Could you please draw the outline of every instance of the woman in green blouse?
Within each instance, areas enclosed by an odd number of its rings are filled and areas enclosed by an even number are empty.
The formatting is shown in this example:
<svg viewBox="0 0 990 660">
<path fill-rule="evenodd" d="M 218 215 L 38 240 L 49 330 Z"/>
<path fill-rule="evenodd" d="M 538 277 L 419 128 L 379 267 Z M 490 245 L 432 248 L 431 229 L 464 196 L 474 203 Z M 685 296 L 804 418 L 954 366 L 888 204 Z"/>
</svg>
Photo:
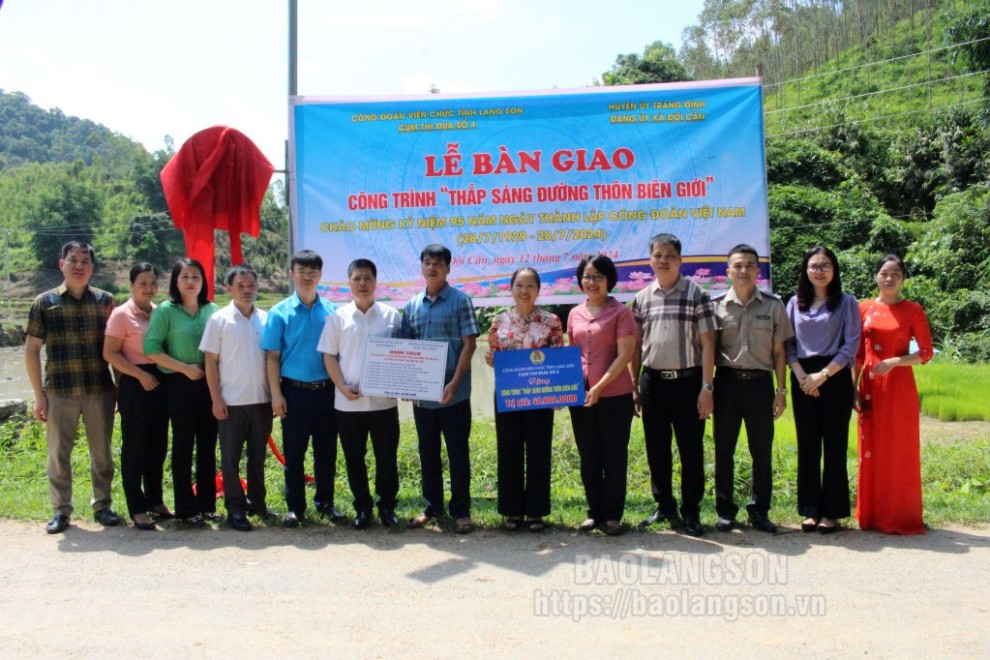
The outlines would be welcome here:
<svg viewBox="0 0 990 660">
<path fill-rule="evenodd" d="M 172 473 L 176 516 L 191 526 L 203 526 L 207 520 L 216 521 L 216 466 L 217 422 L 212 413 L 212 404 L 205 376 L 205 357 L 199 345 L 207 320 L 219 307 L 208 300 L 204 268 L 197 260 L 183 257 L 173 268 L 169 286 L 169 299 L 156 307 L 151 316 L 144 347 L 146 357 L 157 365 L 164 374 L 172 432 Z M 194 448 L 196 456 L 196 491 L 193 490 L 192 468 Z"/>
</svg>

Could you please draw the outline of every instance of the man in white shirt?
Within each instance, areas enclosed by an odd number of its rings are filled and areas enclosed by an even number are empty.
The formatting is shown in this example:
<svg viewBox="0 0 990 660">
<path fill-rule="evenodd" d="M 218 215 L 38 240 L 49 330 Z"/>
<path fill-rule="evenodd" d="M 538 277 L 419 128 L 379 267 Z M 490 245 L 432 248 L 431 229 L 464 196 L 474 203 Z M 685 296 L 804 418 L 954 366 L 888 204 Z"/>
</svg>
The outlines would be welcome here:
<svg viewBox="0 0 990 660">
<path fill-rule="evenodd" d="M 401 322 L 398 310 L 375 301 L 377 269 L 372 261 L 358 258 L 348 266 L 348 282 L 353 300 L 328 317 L 318 344 L 327 371 L 340 394 L 334 398 L 338 431 L 346 462 L 349 485 L 354 498 L 355 516 L 354 529 L 365 529 L 371 525 L 373 503 L 369 488 L 366 461 L 367 438 L 370 433 L 376 464 L 375 486 L 379 518 L 382 524 L 390 527 L 398 524 L 395 510 L 399 485 L 397 462 L 399 435 L 397 399 L 362 395 L 360 389 L 366 345 L 368 337 L 394 337 L 399 335 Z"/>
<path fill-rule="evenodd" d="M 249 512 L 268 517 L 264 471 L 267 443 L 273 424 L 270 392 L 266 369 L 266 355 L 261 345 L 267 314 L 254 306 L 258 289 L 257 274 L 250 266 L 237 265 L 226 274 L 227 290 L 231 295 L 231 302 L 208 319 L 199 348 L 206 356 L 206 378 L 213 404 L 213 413 L 218 421 L 225 503 L 230 526 L 239 531 L 250 531 L 253 527 L 247 518 Z M 247 500 L 240 481 L 239 465 L 246 444 L 247 450 Z"/>
</svg>

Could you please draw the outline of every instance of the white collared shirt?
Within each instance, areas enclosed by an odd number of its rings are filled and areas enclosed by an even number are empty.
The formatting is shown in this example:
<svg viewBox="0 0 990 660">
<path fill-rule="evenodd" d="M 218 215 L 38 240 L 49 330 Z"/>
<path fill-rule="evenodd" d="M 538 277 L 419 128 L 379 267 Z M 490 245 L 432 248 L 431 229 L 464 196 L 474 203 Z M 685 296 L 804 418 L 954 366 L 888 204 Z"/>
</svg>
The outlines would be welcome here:
<svg viewBox="0 0 990 660">
<path fill-rule="evenodd" d="M 271 399 L 266 370 L 266 353 L 261 348 L 261 342 L 268 313 L 255 307 L 250 318 L 244 316 L 233 302 L 211 315 L 207 323 L 199 347 L 201 351 L 219 354 L 219 370 L 221 393 L 226 404 L 235 406 L 268 403 Z"/>
<path fill-rule="evenodd" d="M 367 337 L 396 337 L 400 334 L 401 319 L 398 311 L 392 307 L 376 302 L 365 312 L 361 312 L 353 301 L 341 307 L 327 319 L 318 344 L 318 351 L 336 356 L 346 384 L 359 389 L 363 372 Z M 397 399 L 385 397 L 363 396 L 353 402 L 338 391 L 334 399 L 336 409 L 345 412 L 364 412 L 388 409 L 397 406 Z"/>
</svg>

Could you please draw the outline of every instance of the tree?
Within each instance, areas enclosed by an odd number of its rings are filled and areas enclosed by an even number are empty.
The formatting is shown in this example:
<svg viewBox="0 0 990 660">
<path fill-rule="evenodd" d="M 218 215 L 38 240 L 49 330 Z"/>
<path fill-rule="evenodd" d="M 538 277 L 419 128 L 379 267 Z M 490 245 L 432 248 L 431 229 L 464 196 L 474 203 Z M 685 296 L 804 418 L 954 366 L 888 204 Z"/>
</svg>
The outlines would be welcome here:
<svg viewBox="0 0 990 660">
<path fill-rule="evenodd" d="M 53 169 L 53 175 L 41 183 L 29 215 L 29 220 L 32 224 L 31 245 L 36 256 L 41 263 L 50 264 L 60 253 L 61 247 L 70 240 L 79 240 L 92 243 L 102 217 L 102 202 L 99 193 L 81 178 L 82 164 L 77 162 L 67 167 Z"/>
<path fill-rule="evenodd" d="M 643 84 L 684 81 L 689 79 L 685 68 L 679 61 L 675 50 L 671 45 L 662 41 L 656 41 L 645 48 L 642 57 L 635 54 L 618 55 L 612 69 L 602 75 L 603 84 L 607 86 Z"/>
</svg>

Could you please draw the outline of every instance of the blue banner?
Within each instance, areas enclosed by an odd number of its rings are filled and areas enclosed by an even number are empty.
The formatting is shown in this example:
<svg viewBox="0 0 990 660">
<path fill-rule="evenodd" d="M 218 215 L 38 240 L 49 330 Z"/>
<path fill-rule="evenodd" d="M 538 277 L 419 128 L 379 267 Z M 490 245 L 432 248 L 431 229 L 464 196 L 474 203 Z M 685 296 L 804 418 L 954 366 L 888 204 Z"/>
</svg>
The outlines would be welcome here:
<svg viewBox="0 0 990 660">
<path fill-rule="evenodd" d="M 741 241 L 755 246 L 761 255 L 761 287 L 769 286 L 769 238 L 760 80 L 756 78 L 487 96 L 429 96 L 376 99 L 292 97 L 289 183 L 293 218 L 293 249 L 316 249 L 325 261 L 320 293 L 334 300 L 347 300 L 346 267 L 356 257 L 372 258 L 378 268 L 378 299 L 399 304 L 423 289 L 418 256 L 427 243 L 443 243 L 454 253 L 449 281 L 481 306 L 510 304 L 508 277 L 519 266 L 532 266 L 541 273 L 543 305 L 583 301 L 573 270 L 584 255 L 602 253 L 611 257 L 619 269 L 616 297 L 625 301 L 653 280 L 647 254 L 649 236 L 662 231 L 675 234 L 683 241 L 684 273 L 709 290 L 726 289 L 725 252 Z"/>
<path fill-rule="evenodd" d="M 557 348 L 543 348 L 494 351 L 496 411 L 501 412 L 540 408 L 584 405 L 585 391 L 581 363 L 580 349 L 575 346 Z"/>
</svg>

